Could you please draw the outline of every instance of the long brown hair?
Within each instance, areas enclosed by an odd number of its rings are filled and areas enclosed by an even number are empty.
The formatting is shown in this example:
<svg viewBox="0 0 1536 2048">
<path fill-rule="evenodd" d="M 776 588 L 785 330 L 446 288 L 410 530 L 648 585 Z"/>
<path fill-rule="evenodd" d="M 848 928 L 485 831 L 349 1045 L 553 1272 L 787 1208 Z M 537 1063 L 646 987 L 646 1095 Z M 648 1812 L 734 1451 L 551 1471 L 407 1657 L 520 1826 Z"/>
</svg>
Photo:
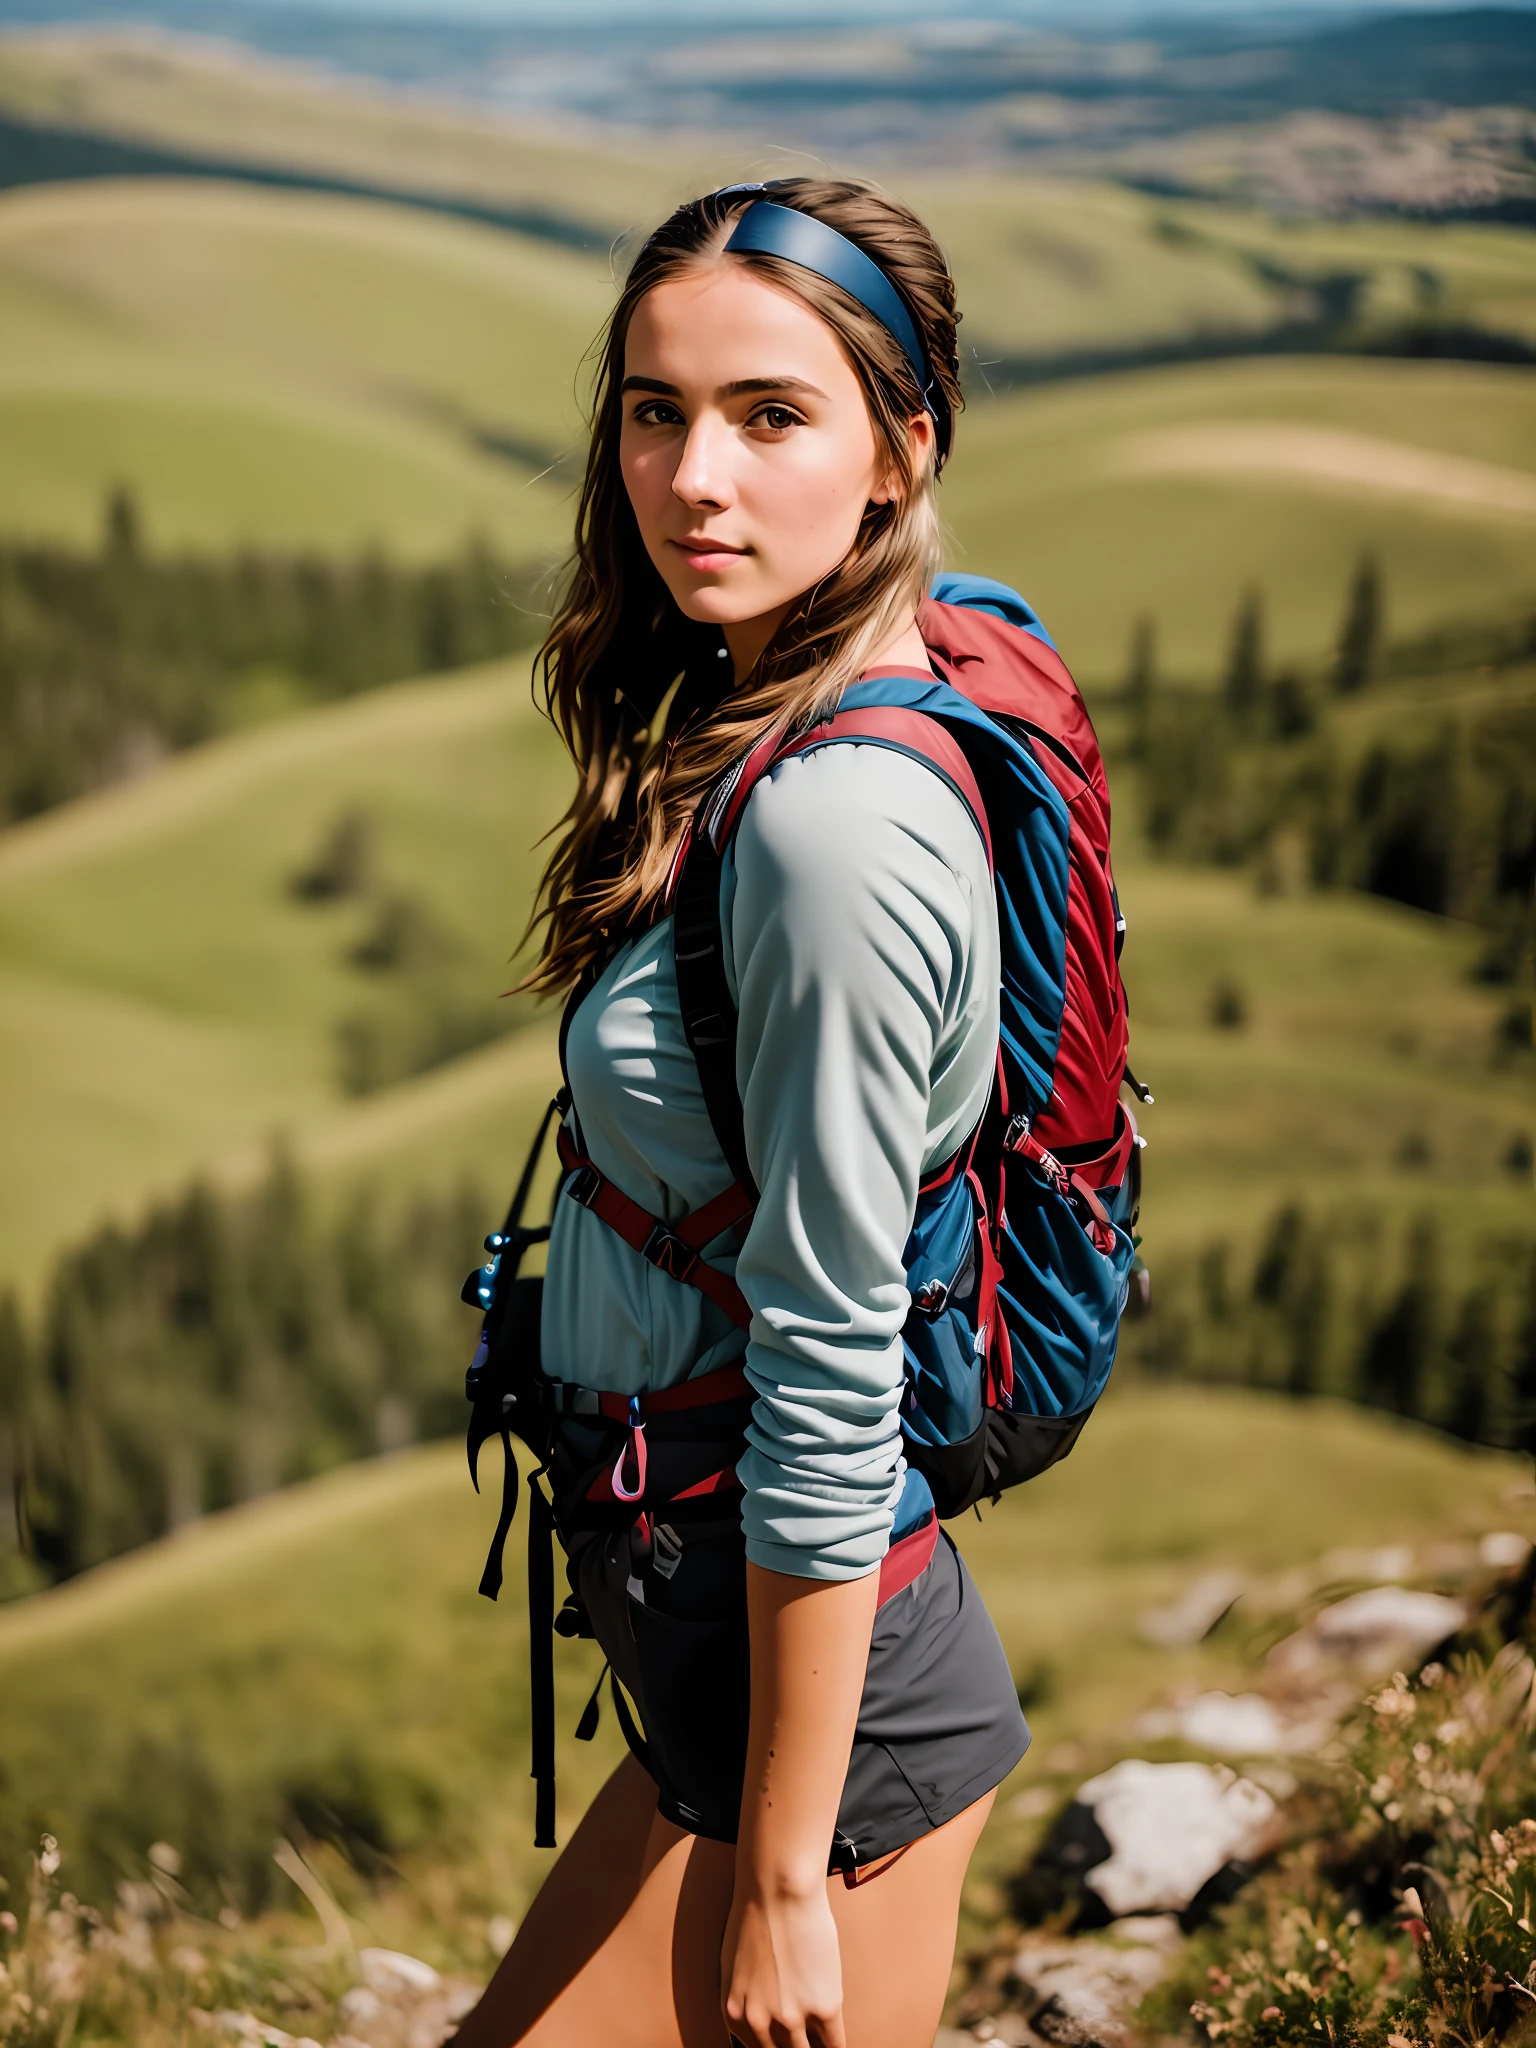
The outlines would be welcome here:
<svg viewBox="0 0 1536 2048">
<path fill-rule="evenodd" d="M 648 291 L 716 257 L 732 221 L 759 195 L 757 189 L 729 188 L 682 206 L 643 244 L 601 341 L 587 460 L 568 587 L 537 659 L 545 704 L 578 769 L 578 787 L 541 880 L 529 930 L 544 926 L 540 959 L 525 985 L 552 993 L 578 982 L 659 913 L 685 828 L 711 785 L 766 733 L 816 724 L 923 595 L 940 556 L 934 462 L 914 459 L 908 423 L 925 405 L 910 362 L 887 329 L 840 288 L 786 259 L 753 251 L 731 257 L 806 303 L 834 328 L 861 383 L 879 449 L 898 487 L 892 503 L 868 506 L 845 561 L 797 600 L 749 675 L 733 690 L 718 628 L 688 621 L 645 552 L 620 471 L 621 390 L 627 333 L 636 307 Z M 940 249 L 914 213 L 865 182 L 795 178 L 772 186 L 774 202 L 812 214 L 861 247 L 892 280 L 913 315 L 939 395 L 952 416 L 960 404 L 953 282 Z M 675 683 L 664 732 L 652 730 Z"/>
</svg>

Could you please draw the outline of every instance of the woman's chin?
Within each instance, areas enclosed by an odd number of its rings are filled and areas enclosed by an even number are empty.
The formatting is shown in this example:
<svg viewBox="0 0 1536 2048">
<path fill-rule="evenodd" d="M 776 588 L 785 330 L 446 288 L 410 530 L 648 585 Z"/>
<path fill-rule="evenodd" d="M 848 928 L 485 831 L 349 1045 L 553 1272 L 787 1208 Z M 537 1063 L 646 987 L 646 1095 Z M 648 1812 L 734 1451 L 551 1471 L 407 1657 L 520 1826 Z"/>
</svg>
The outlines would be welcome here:
<svg viewBox="0 0 1536 2048">
<path fill-rule="evenodd" d="M 707 583 L 689 579 L 690 588 L 680 588 L 673 584 L 671 594 L 685 617 L 697 623 L 716 625 L 722 627 L 744 623 L 774 608 L 772 601 L 766 601 L 758 594 L 732 590 L 723 583 Z"/>
</svg>

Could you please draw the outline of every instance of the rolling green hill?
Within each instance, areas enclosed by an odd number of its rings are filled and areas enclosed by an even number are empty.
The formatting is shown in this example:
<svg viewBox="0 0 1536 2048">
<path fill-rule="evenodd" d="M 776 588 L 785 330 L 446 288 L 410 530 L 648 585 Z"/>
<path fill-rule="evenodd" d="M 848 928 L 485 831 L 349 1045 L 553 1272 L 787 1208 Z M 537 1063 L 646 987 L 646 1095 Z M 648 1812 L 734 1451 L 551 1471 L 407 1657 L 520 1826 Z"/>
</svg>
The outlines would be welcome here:
<svg viewBox="0 0 1536 2048">
<path fill-rule="evenodd" d="M 377 539 L 413 555 L 443 548 L 480 527 L 516 554 L 556 553 L 570 521 L 568 452 L 578 439 L 577 368 L 612 291 L 602 264 L 516 236 L 361 201 L 127 180 L 0 196 L 0 522 L 81 537 L 94 530 L 105 486 L 122 479 L 138 487 L 152 545 L 259 540 L 349 547 Z M 972 403 L 944 495 L 958 564 L 1015 580 L 1040 606 L 1075 665 L 1091 682 L 1117 672 L 1133 619 L 1154 615 L 1174 670 L 1214 671 L 1238 592 L 1250 582 L 1266 588 L 1278 657 L 1314 656 L 1329 642 L 1353 559 L 1368 545 L 1383 557 L 1393 632 L 1531 595 L 1536 508 L 1536 380 L 1517 368 L 1323 359 L 1191 365 L 1055 386 Z M 971 274 L 1003 291 L 984 261 L 987 234 L 1004 229 L 985 209 L 968 218 Z M 1125 289 L 1155 308 L 1152 281 L 1134 270 Z"/>
<path fill-rule="evenodd" d="M 1073 666 L 1089 683 L 1122 673 L 1131 623 L 1140 615 L 1156 621 L 1164 665 L 1175 674 L 1213 677 L 1221 668 L 1235 605 L 1245 586 L 1260 587 L 1268 600 L 1271 654 L 1279 662 L 1316 658 L 1332 644 L 1352 568 L 1363 547 L 1377 552 L 1383 567 L 1391 634 L 1536 595 L 1536 376 L 1517 368 L 1316 358 L 1192 365 L 1047 387 L 974 406 L 965 416 L 943 502 L 956 566 L 999 576 L 1025 591 L 1047 620 Z"/>
<path fill-rule="evenodd" d="M 0 199 L 0 517 L 10 531 L 93 535 L 105 484 L 120 479 L 140 489 L 152 546 L 275 541 L 346 549 L 374 540 L 411 555 L 442 552 L 478 529 L 517 557 L 554 552 L 565 536 L 565 481 L 545 476 L 575 433 L 577 365 L 610 300 L 606 269 L 588 259 L 505 233 L 361 201 L 274 194 L 231 185 L 116 181 L 11 192 Z"/>
<path fill-rule="evenodd" d="M 1279 225 L 1252 211 L 1158 196 L 1085 180 L 920 169 L 896 180 L 951 248 L 968 314 L 966 361 L 980 369 L 1001 354 L 1026 366 L 1085 352 L 1180 345 L 1219 352 L 1289 323 L 1333 325 L 1327 345 L 1355 346 L 1412 328 L 1536 336 L 1536 285 L 1529 237 L 1519 229 L 1400 221 L 1351 225 L 1289 216 Z M 424 203 L 501 207 L 558 237 L 575 232 L 594 248 L 642 229 L 686 195 L 738 177 L 797 173 L 805 163 L 794 151 L 707 135 L 637 139 L 513 124 L 476 109 L 327 79 L 299 65 L 108 30 L 11 36 L 0 50 L 0 114 L 200 159 L 419 193 Z"/>
<path fill-rule="evenodd" d="M 335 1030 L 342 1016 L 395 998 L 348 957 L 377 915 L 370 897 L 307 904 L 290 887 L 340 814 L 358 808 L 375 822 L 380 889 L 401 888 L 424 904 L 461 953 L 462 972 L 486 993 L 506 986 L 537 859 L 533 841 L 559 811 L 565 775 L 553 736 L 528 703 L 525 669 L 509 663 L 454 679 L 399 686 L 197 749 L 136 782 L 81 801 L 6 835 L 0 853 L 0 1101 L 13 1167 L 0 1194 L 0 1273 L 35 1286 L 51 1250 L 205 1166 L 250 1175 L 279 1129 L 336 1180 L 364 1171 L 399 1188 L 473 1169 L 483 1181 L 509 1181 L 519 1145 L 555 1076 L 547 1023 L 386 1093 L 350 1103 L 342 1091 Z M 1522 1216 L 1527 1198 L 1498 1166 L 1513 1135 L 1536 1124 L 1531 1077 L 1491 1064 L 1500 996 L 1469 981 L 1478 938 L 1444 922 L 1363 898 L 1258 894 L 1247 874 L 1168 868 L 1137 854 L 1127 781 L 1116 866 L 1132 930 L 1127 950 L 1137 1062 L 1160 1096 L 1148 1117 L 1149 1246 L 1155 1254 L 1258 1224 L 1281 1196 L 1311 1187 L 1324 1164 L 1328 1199 L 1397 1209 L 1437 1200 L 1460 1216 Z M 1211 1026 L 1210 992 L 1222 977 L 1243 988 L 1250 1022 L 1238 1034 Z M 1432 1176 L 1393 1164 L 1410 1136 L 1429 1140 L 1438 1160 Z"/>
<path fill-rule="evenodd" d="M 482 1914 L 521 1908 L 544 1863 L 527 1850 L 525 1623 L 516 1563 L 500 1606 L 479 1600 L 473 1588 L 494 1505 L 471 1494 L 457 1447 L 442 1446 L 355 1468 L 231 1513 L 0 1614 L 0 1730 L 7 1860 L 45 1823 L 61 1837 L 69 1882 L 98 1893 L 160 1838 L 183 1851 L 188 1881 L 204 1892 L 218 1871 L 260 1888 L 274 1829 L 295 1810 L 330 1813 L 402 1864 L 412 1884 L 358 1908 L 408 1944 L 483 1967 Z M 1320 1404 L 1304 1408 L 1249 1394 L 1124 1388 L 1111 1396 L 1071 1461 L 985 1518 L 956 1528 L 1019 1674 L 1030 1674 L 1038 1745 L 1015 1781 L 1025 1785 L 1054 1770 L 1052 1743 L 1113 1741 L 1155 1687 L 1228 1681 L 1241 1669 L 1229 1639 L 1170 1654 L 1136 1640 L 1134 1618 L 1213 1565 L 1266 1575 L 1316 1561 L 1336 1546 L 1427 1545 L 1528 1521 L 1531 1503 L 1510 1493 L 1529 1480 L 1516 1460 L 1453 1448 L 1420 1430 Z M 589 1646 L 558 1646 L 562 1835 L 617 1752 L 609 1715 L 593 1751 L 572 1744 L 569 1733 L 596 1668 Z M 982 1879 L 1024 1831 L 1004 1798 L 982 1866 Z"/>
<path fill-rule="evenodd" d="M 380 900 L 396 889 L 425 907 L 468 984 L 488 997 L 508 984 L 535 871 L 534 839 L 559 809 L 558 747 L 528 698 L 522 663 L 399 688 L 207 746 L 141 779 L 12 830 L 0 846 L 0 1080 L 13 1167 L 0 1200 L 0 1261 L 6 1274 L 32 1281 L 57 1240 L 232 1152 L 253 1164 L 274 1131 L 313 1137 L 322 1154 L 367 1159 L 361 1127 L 387 1133 L 406 1165 L 423 1164 L 420 1131 L 443 1124 L 452 1169 L 507 1138 L 496 1106 L 548 1090 L 549 1077 L 519 1039 L 476 1055 L 472 1081 L 433 1076 L 392 1097 L 344 1110 L 335 1030 L 342 1017 L 396 1002 L 389 975 L 359 969 L 348 957 L 380 916 L 373 896 L 306 903 L 291 887 L 339 816 L 358 808 L 373 822 Z M 497 1179 L 510 1169 L 494 1155 L 485 1167 Z"/>
<path fill-rule="evenodd" d="M 465 105 L 329 79 L 316 69 L 161 36 L 156 39 L 111 30 L 13 34 L 0 45 L 0 105 L 17 115 L 198 154 L 293 166 L 358 181 L 413 185 L 428 192 L 591 220 L 614 236 L 701 188 L 734 174 L 708 150 L 625 146 L 542 128 L 522 129 Z"/>
</svg>

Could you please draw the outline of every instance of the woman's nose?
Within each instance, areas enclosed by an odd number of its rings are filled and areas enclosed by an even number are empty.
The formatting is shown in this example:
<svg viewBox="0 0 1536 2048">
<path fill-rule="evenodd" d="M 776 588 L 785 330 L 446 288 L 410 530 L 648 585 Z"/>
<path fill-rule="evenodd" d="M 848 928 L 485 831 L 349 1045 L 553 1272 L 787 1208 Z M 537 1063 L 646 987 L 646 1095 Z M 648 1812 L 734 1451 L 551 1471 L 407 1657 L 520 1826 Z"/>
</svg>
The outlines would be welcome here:
<svg viewBox="0 0 1536 2048">
<path fill-rule="evenodd" d="M 718 509 L 728 505 L 731 497 L 726 443 L 728 436 L 724 423 L 706 417 L 694 422 L 688 431 L 672 481 L 672 491 L 685 505 Z"/>
</svg>

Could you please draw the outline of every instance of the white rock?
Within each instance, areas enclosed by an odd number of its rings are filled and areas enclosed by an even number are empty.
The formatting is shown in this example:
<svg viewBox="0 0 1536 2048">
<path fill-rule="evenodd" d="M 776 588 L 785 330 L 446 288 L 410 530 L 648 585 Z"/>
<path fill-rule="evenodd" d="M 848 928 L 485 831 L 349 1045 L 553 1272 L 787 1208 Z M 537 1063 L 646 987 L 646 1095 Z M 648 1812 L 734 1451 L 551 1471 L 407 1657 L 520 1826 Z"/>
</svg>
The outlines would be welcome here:
<svg viewBox="0 0 1536 2048">
<path fill-rule="evenodd" d="M 1490 1532 L 1481 1539 L 1478 1549 L 1480 1563 L 1487 1568 L 1503 1570 L 1516 1569 L 1524 1566 L 1532 1546 L 1525 1537 L 1515 1532 Z"/>
<path fill-rule="evenodd" d="M 399 1996 L 402 1992 L 418 1996 L 435 1990 L 441 1981 L 438 1972 L 425 1962 L 401 1952 L 369 1947 L 360 1952 L 359 1963 L 367 1989 L 385 1996 Z"/>
<path fill-rule="evenodd" d="M 1446 1637 L 1463 1627 L 1470 1616 L 1466 1603 L 1435 1593 L 1383 1585 L 1351 1596 L 1321 1611 L 1307 1626 L 1279 1644 L 1270 1652 L 1270 1668 L 1282 1678 L 1304 1678 L 1332 1663 L 1350 1665 L 1359 1675 L 1385 1675 L 1398 1666 L 1415 1662 Z"/>
<path fill-rule="evenodd" d="M 1244 1582 L 1235 1572 L 1217 1571 L 1198 1577 L 1171 1606 L 1143 1614 L 1138 1625 L 1144 1639 L 1166 1648 L 1180 1647 L 1202 1640 L 1226 1614 L 1244 1590 Z"/>
<path fill-rule="evenodd" d="M 1181 1911 L 1225 1864 L 1260 1853 L 1272 1830 L 1277 1808 L 1269 1794 L 1223 1767 L 1191 1763 L 1156 1764 L 1132 1758 L 1082 1785 L 1076 1801 L 1090 1808 L 1113 1853 L 1085 1875 L 1085 1881 L 1113 1916 Z"/>
<path fill-rule="evenodd" d="M 1298 1720 L 1284 1716 L 1273 1702 L 1257 1694 L 1230 1695 L 1216 1690 L 1170 1707 L 1150 1710 L 1137 1721 L 1137 1732 L 1147 1737 L 1173 1737 L 1214 1753 L 1247 1757 L 1275 1756 L 1312 1750 L 1327 1731 L 1327 1720 L 1314 1717 Z"/>
<path fill-rule="evenodd" d="M 1119 1947 L 1102 1940 L 1039 1940 L 1025 1944 L 1014 1960 L 1013 1973 L 1028 1995 L 1028 2019 L 1035 2035 L 1062 2048 L 1118 2048 L 1130 2042 L 1129 2012 L 1164 1974 L 1179 1939 L 1177 1921 L 1160 1915 L 1155 1921 L 1139 1920 L 1133 1923 L 1142 1938 L 1150 1925 L 1159 1930 L 1153 1939 L 1138 1938 L 1133 1947 Z"/>
<path fill-rule="evenodd" d="M 1115 1924 L 1113 1934 L 1116 1942 L 1170 1951 L 1178 1946 L 1184 1938 L 1177 1916 L 1172 1914 L 1149 1914 L 1124 1917 Z"/>
</svg>

